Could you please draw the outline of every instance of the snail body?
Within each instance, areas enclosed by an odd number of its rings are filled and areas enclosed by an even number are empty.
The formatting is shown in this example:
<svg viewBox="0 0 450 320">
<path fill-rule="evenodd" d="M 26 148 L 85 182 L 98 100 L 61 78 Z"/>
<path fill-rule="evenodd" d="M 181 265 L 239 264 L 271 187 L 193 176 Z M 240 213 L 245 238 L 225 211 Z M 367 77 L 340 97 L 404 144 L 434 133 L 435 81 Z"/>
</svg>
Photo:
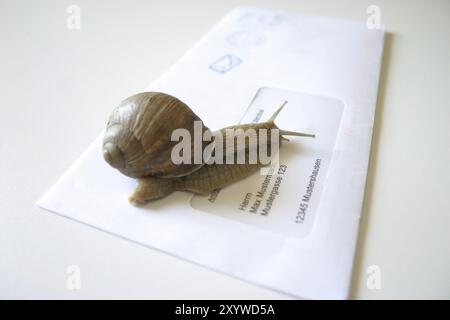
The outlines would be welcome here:
<svg viewBox="0 0 450 320">
<path fill-rule="evenodd" d="M 314 135 L 278 129 L 274 122 L 276 117 L 284 106 L 286 101 L 267 122 L 237 125 L 224 128 L 212 134 L 213 138 L 209 141 L 202 141 L 200 146 L 202 152 L 218 155 L 216 161 L 211 163 L 207 161 L 176 164 L 172 161 L 171 152 L 177 142 L 171 140 L 171 133 L 179 127 L 194 132 L 193 121 L 201 121 L 187 105 L 174 97 L 163 93 L 153 92 L 148 92 L 135 95 L 123 101 L 113 112 L 109 120 L 103 143 L 103 154 L 106 161 L 125 175 L 139 179 L 138 185 L 129 199 L 130 203 L 138 205 L 167 196 L 176 191 L 185 191 L 205 195 L 249 176 L 267 164 L 260 157 L 259 149 L 263 147 L 270 153 L 273 143 L 280 145 L 282 140 L 287 140 L 283 135 L 314 137 Z M 233 144 L 224 143 L 218 144 L 219 140 L 226 141 L 230 130 L 235 132 Z M 256 143 L 244 135 L 251 128 L 257 135 Z M 226 162 L 230 158 L 235 159 L 244 155 L 245 162 Z M 201 134 L 210 130 L 201 122 Z M 256 151 L 256 161 L 249 161 L 251 153 Z M 263 131 L 266 138 L 262 144 L 259 138 Z M 241 137 L 245 143 L 236 143 Z M 190 145 L 194 148 L 195 142 Z"/>
<path fill-rule="evenodd" d="M 168 196 L 175 191 L 185 191 L 203 195 L 207 195 L 215 190 L 220 189 L 249 176 L 265 165 L 258 158 L 255 164 L 248 163 L 238 164 L 240 163 L 227 164 L 225 159 L 229 153 L 235 154 L 239 151 L 245 153 L 245 159 L 249 159 L 250 152 L 256 147 L 247 143 L 240 151 L 235 143 L 233 150 L 228 150 L 224 144 L 222 153 L 224 158 L 221 164 L 216 163 L 210 164 L 206 164 L 199 169 L 186 176 L 171 179 L 167 179 L 149 176 L 139 179 L 139 183 L 133 193 L 129 198 L 129 202 L 135 205 L 145 204 L 147 202 Z M 226 133 L 226 129 L 248 129 L 247 124 L 224 128 L 219 131 L 225 139 Z M 268 127 L 269 128 L 275 126 L 271 123 L 267 123 L 257 124 L 262 128 Z M 271 144 L 268 140 L 267 147 L 270 151 Z M 252 124 L 252 129 L 256 126 Z M 279 136 L 280 140 L 283 137 Z"/>
<path fill-rule="evenodd" d="M 175 191 L 185 191 L 206 196 L 215 190 L 220 189 L 249 176 L 263 166 L 259 164 L 215 164 L 213 165 L 207 165 L 187 176 L 178 178 L 168 179 L 153 177 L 148 177 L 139 179 L 139 183 L 133 193 L 129 198 L 130 203 L 136 205 L 141 205 L 153 200 L 166 197 Z"/>
</svg>

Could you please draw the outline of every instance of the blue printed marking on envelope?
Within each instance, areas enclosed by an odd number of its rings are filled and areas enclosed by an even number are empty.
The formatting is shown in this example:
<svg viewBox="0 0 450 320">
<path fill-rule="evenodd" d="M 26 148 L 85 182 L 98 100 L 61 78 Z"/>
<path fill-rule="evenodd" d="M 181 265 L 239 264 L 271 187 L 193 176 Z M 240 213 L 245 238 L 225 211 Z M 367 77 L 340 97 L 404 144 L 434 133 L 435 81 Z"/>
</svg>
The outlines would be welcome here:
<svg viewBox="0 0 450 320">
<path fill-rule="evenodd" d="M 238 65 L 242 62 L 242 59 L 230 54 L 227 54 L 222 57 L 210 65 L 209 68 L 212 70 L 223 74 L 229 71 Z"/>
</svg>

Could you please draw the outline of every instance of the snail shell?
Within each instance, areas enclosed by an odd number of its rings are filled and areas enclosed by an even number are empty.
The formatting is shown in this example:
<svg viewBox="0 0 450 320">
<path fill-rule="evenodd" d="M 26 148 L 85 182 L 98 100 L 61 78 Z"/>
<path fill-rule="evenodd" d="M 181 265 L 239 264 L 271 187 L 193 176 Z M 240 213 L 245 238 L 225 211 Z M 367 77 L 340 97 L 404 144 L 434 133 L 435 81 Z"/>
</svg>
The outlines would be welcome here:
<svg viewBox="0 0 450 320">
<path fill-rule="evenodd" d="M 200 168 L 203 164 L 194 164 L 194 153 L 191 149 L 192 160 L 189 164 L 174 164 L 171 159 L 171 151 L 178 141 L 170 141 L 173 130 L 180 128 L 188 129 L 194 140 L 194 121 L 202 121 L 185 103 L 174 97 L 160 92 L 145 92 L 131 96 L 120 103 L 113 111 L 108 121 L 103 143 L 103 156 L 108 163 L 125 175 L 136 178 L 150 176 L 168 178 L 184 176 Z M 209 129 L 202 124 L 202 134 Z M 202 150 L 207 146 L 209 142 L 202 142 Z M 191 145 L 194 149 L 193 140 Z"/>
</svg>

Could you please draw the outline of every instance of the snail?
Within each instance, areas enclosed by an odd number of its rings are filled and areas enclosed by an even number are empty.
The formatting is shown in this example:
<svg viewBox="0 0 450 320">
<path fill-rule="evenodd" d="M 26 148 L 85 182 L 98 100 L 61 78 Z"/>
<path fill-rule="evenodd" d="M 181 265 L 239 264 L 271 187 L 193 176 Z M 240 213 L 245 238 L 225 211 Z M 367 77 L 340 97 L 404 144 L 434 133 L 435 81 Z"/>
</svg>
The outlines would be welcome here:
<svg viewBox="0 0 450 320">
<path fill-rule="evenodd" d="M 125 175 L 139 180 L 138 185 L 129 199 L 130 204 L 138 205 L 167 196 L 175 191 L 185 191 L 205 195 L 249 176 L 267 164 L 261 157 L 259 150 L 266 149 L 269 155 L 272 153 L 273 145 L 278 146 L 282 140 L 288 140 L 283 136 L 293 136 L 316 137 L 312 134 L 281 130 L 274 123 L 275 119 L 287 102 L 282 105 L 266 122 L 237 125 L 223 128 L 213 133 L 205 126 L 201 120 L 185 103 L 170 95 L 159 92 L 145 92 L 131 96 L 120 103 L 113 111 L 108 121 L 103 141 L 103 156 L 105 161 Z M 189 148 L 183 150 L 182 156 L 188 160 L 178 164 L 173 158 L 174 148 L 180 143 L 172 138 L 175 129 L 181 129 L 190 135 Z M 231 145 L 219 142 L 228 141 L 230 130 L 237 133 L 232 137 Z M 250 130 L 256 133 L 256 140 L 250 139 L 246 134 Z M 245 162 L 234 161 L 230 164 L 229 159 L 235 160 L 242 155 Z M 252 154 L 256 154 L 256 161 L 248 161 Z M 199 160 L 195 158 L 199 153 L 205 156 Z M 261 143 L 262 132 L 267 139 Z M 245 143 L 237 143 L 241 137 Z M 210 135 L 210 140 L 201 138 Z M 215 161 L 209 161 L 215 157 Z M 198 142 L 199 136 L 202 140 Z"/>
</svg>

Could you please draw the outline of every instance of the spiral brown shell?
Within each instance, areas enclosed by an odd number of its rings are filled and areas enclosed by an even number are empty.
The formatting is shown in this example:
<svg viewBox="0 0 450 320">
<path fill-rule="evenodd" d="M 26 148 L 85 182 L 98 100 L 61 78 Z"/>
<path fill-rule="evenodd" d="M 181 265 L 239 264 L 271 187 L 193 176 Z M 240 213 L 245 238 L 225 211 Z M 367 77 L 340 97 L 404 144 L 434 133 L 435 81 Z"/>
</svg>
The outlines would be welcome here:
<svg viewBox="0 0 450 320">
<path fill-rule="evenodd" d="M 194 152 L 191 152 L 192 160 L 189 164 L 174 164 L 171 159 L 172 148 L 179 142 L 170 140 L 173 130 L 180 128 L 189 130 L 193 140 L 194 134 L 194 121 L 202 121 L 188 106 L 178 99 L 170 95 L 158 92 L 144 92 L 132 96 L 126 99 L 115 108 L 108 121 L 103 143 L 103 154 L 105 159 L 112 167 L 116 168 L 125 175 L 136 178 L 151 176 L 165 178 L 184 176 L 200 168 L 204 164 L 194 164 L 193 158 Z M 209 129 L 202 123 L 202 133 Z M 208 142 L 203 142 L 203 149 L 207 146 Z"/>
</svg>

